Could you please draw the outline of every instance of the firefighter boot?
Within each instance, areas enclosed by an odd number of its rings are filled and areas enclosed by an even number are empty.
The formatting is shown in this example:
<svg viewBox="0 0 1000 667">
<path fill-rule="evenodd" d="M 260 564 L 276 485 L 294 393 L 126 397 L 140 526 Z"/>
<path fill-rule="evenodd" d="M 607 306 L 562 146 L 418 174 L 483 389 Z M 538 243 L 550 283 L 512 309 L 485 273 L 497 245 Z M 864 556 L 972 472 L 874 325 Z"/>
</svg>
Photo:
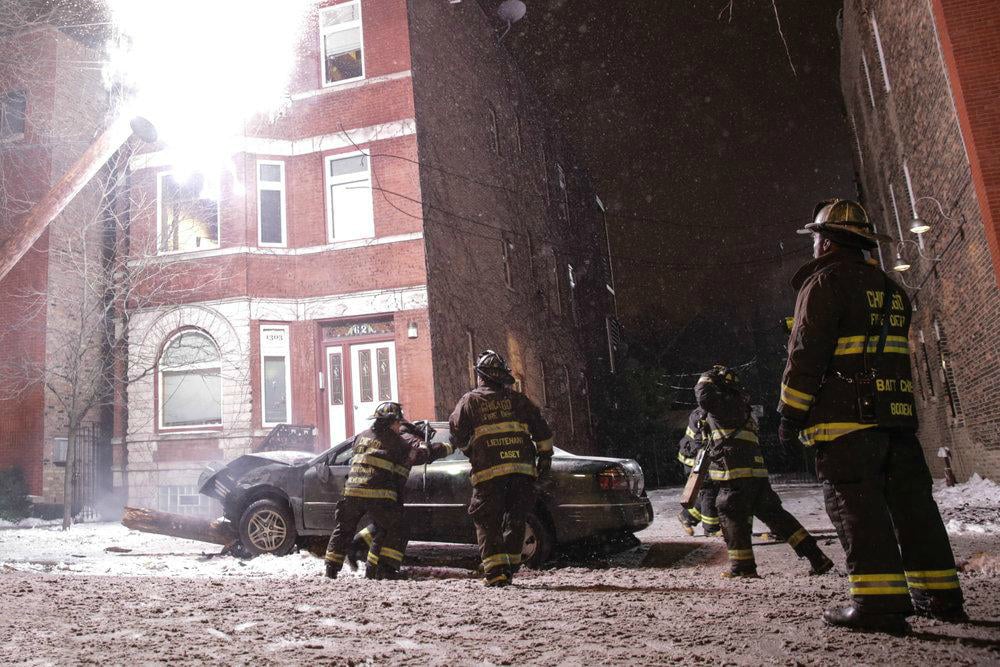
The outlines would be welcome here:
<svg viewBox="0 0 1000 667">
<path fill-rule="evenodd" d="M 678 521 L 680 522 L 682 530 L 689 536 L 694 536 L 694 527 L 697 523 L 689 523 L 694 519 L 689 516 L 688 510 L 684 509 L 678 515 Z"/>
<path fill-rule="evenodd" d="M 834 563 L 825 554 L 814 541 L 804 555 L 809 560 L 810 566 L 809 574 L 815 576 L 821 575 L 827 573 L 834 567 Z"/>
<path fill-rule="evenodd" d="M 339 573 L 340 565 L 329 561 L 325 562 L 325 577 L 332 579 L 336 579 Z"/>
<path fill-rule="evenodd" d="M 853 604 L 829 609 L 823 613 L 823 619 L 826 624 L 861 632 L 879 632 L 898 636 L 907 634 L 911 629 L 903 613 L 873 613 L 863 611 Z"/>
</svg>

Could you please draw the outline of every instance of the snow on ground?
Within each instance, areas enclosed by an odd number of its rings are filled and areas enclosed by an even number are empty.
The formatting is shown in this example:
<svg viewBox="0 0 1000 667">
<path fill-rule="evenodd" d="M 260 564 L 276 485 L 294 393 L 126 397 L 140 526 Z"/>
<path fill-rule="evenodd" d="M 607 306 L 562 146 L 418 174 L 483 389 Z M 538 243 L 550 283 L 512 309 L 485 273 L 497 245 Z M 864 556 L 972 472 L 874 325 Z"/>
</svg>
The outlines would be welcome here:
<svg viewBox="0 0 1000 667">
<path fill-rule="evenodd" d="M 510 589 L 484 589 L 468 570 L 476 560 L 468 546 L 412 544 L 418 566 L 408 565 L 409 581 L 372 582 L 355 575 L 329 581 L 323 578 L 321 560 L 304 555 L 241 562 L 229 557 L 213 557 L 217 546 L 137 533 L 114 524 L 78 525 L 66 533 L 50 527 L 0 532 L 0 664 L 304 664 L 411 664 L 415 665 L 586 664 L 933 664 L 966 665 L 1000 663 L 1000 585 L 991 555 L 1000 553 L 1000 533 L 964 533 L 951 536 L 957 555 L 976 567 L 959 574 L 973 623 L 949 624 L 914 618 L 914 634 L 906 638 L 855 634 L 823 626 L 822 609 L 847 600 L 843 553 L 830 531 L 818 487 L 778 488 L 787 508 L 819 536 L 837 571 L 821 577 L 808 577 L 806 565 L 784 543 L 754 546 L 762 579 L 729 581 L 719 578 L 727 563 L 722 540 L 685 536 L 676 520 L 678 489 L 651 493 L 658 517 L 653 526 L 639 534 L 645 544 L 623 555 L 572 562 L 542 571 L 523 571 Z"/>
<path fill-rule="evenodd" d="M 953 534 L 968 533 L 1000 533 L 1000 485 L 975 473 L 968 481 L 948 488 L 941 479 L 935 483 L 934 493 L 949 533 Z"/>
</svg>

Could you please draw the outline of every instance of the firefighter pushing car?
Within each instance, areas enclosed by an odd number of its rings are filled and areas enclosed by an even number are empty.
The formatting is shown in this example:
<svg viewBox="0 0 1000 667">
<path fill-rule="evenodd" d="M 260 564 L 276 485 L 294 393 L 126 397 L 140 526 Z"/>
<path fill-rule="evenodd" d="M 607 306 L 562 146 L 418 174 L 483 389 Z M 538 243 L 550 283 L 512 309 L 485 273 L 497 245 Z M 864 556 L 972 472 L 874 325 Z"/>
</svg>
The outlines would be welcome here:
<svg viewBox="0 0 1000 667">
<path fill-rule="evenodd" d="M 537 406 L 523 394 L 510 388 L 515 381 L 504 358 L 493 350 L 487 350 L 478 357 L 475 367 L 479 385 L 460 399 L 450 418 L 451 443 L 469 457 L 472 466 L 471 479 L 473 490 L 469 511 L 475 525 L 486 586 L 509 586 L 520 564 L 527 517 L 536 501 L 536 477 L 546 477 L 550 472 L 553 448 L 551 431 Z"/>
<path fill-rule="evenodd" d="M 337 503 L 334 530 L 329 541 L 325 558 L 327 578 L 335 578 L 344 563 L 359 522 L 367 514 L 373 527 L 365 577 L 377 579 L 398 579 L 404 554 L 407 532 L 403 523 L 403 492 L 412 466 L 446 456 L 452 452 L 450 445 L 442 444 L 429 448 L 424 442 L 430 440 L 429 424 L 423 423 L 421 427 L 405 422 L 401 404 L 393 402 L 383 402 L 375 409 L 372 427 L 355 436 L 350 469 L 341 500 Z"/>
<path fill-rule="evenodd" d="M 717 504 L 731 568 L 723 575 L 730 577 L 758 577 L 752 545 L 752 522 L 754 515 L 765 523 L 779 540 L 786 541 L 800 558 L 807 558 L 811 566 L 810 574 L 823 574 L 834 566 L 822 551 L 813 536 L 782 506 L 780 498 L 770 486 L 762 452 L 759 446 L 756 421 L 751 412 L 749 396 L 734 373 L 720 365 L 700 376 L 695 387 L 695 394 L 699 407 L 705 411 L 708 427 L 707 455 L 711 462 L 708 472 L 709 477 L 719 488 Z"/>
<path fill-rule="evenodd" d="M 779 440 L 817 446 L 816 469 L 823 486 L 827 510 L 846 552 L 852 604 L 825 611 L 826 623 L 861 630 L 906 632 L 906 616 L 915 612 L 945 620 L 964 620 L 963 599 L 947 534 L 931 492 L 931 478 L 916 432 L 917 425 L 908 341 L 912 308 L 906 293 L 863 254 L 890 238 L 877 234 L 862 205 L 852 201 L 835 199 L 821 202 L 814 211 L 814 219 L 799 232 L 813 235 L 814 259 L 798 270 L 791 283 L 798 293 L 781 390 Z"/>
</svg>

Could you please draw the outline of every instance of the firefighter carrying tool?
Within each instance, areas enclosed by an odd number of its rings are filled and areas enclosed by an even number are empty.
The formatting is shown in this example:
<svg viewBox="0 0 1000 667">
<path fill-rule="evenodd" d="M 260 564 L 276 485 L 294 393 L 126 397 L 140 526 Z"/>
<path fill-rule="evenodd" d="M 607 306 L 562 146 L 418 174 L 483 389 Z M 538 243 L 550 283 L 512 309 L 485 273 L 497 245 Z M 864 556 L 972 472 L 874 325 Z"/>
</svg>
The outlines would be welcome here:
<svg viewBox="0 0 1000 667">
<path fill-rule="evenodd" d="M 375 420 L 371 428 L 355 436 L 352 447 L 354 452 L 343 496 L 336 506 L 335 525 L 326 552 L 326 577 L 335 578 L 342 566 L 359 521 L 368 514 L 374 527 L 367 562 L 366 577 L 376 579 L 394 579 L 398 577 L 405 547 L 406 531 L 402 523 L 403 515 L 402 494 L 412 465 L 444 456 L 452 451 L 450 445 L 438 445 L 435 450 L 429 450 L 424 443 L 430 434 L 404 421 L 402 406 L 394 401 L 379 404 L 371 418 Z M 430 429 L 429 424 L 423 423 L 424 429 Z"/>
<path fill-rule="evenodd" d="M 451 443 L 466 454 L 471 460 L 473 492 L 468 511 L 475 525 L 486 586 L 508 586 L 520 565 L 527 516 L 534 506 L 536 497 L 535 477 L 546 478 L 550 472 L 553 451 L 552 434 L 538 407 L 523 394 L 511 389 L 514 379 L 504 358 L 493 350 L 485 350 L 474 365 L 479 385 L 460 399 L 450 418 Z"/>
<path fill-rule="evenodd" d="M 689 536 L 693 536 L 695 527 L 701 522 L 705 536 L 716 536 L 720 534 L 720 526 L 716 503 L 719 487 L 707 479 L 702 479 L 699 489 L 690 502 L 684 504 L 678 518 L 683 529 Z M 705 412 L 700 408 L 695 408 L 689 415 L 686 431 L 678 446 L 678 460 L 685 468 L 685 474 L 689 475 L 695 466 L 697 458 L 704 447 L 707 424 Z"/>
<path fill-rule="evenodd" d="M 786 541 L 800 558 L 807 558 L 811 565 L 810 574 L 823 574 L 832 568 L 833 564 L 820 549 L 815 539 L 782 505 L 780 498 L 771 487 L 757 435 L 757 425 L 750 408 L 749 396 L 734 373 L 722 366 L 716 366 L 700 376 L 695 388 L 696 401 L 705 412 L 709 429 L 705 456 L 711 462 L 707 476 L 719 486 L 717 503 L 723 533 L 728 551 L 730 570 L 723 576 L 734 577 L 758 577 L 752 546 L 752 520 L 756 515 L 780 541 Z"/>
<path fill-rule="evenodd" d="M 908 341 L 912 310 L 908 297 L 864 252 L 875 249 L 878 241 L 891 239 L 876 233 L 863 207 L 852 201 L 835 199 L 822 202 L 814 209 L 814 219 L 798 232 L 813 235 L 814 259 L 798 270 L 791 284 L 798 292 L 786 366 L 781 386 L 779 439 L 786 443 L 798 437 L 804 444 L 817 446 L 816 471 L 823 484 L 826 507 L 846 552 L 852 604 L 824 612 L 826 623 L 861 630 L 901 633 L 909 629 L 905 617 L 913 612 L 945 620 L 964 620 L 963 598 L 948 537 L 931 493 L 931 477 L 918 439 Z"/>
</svg>

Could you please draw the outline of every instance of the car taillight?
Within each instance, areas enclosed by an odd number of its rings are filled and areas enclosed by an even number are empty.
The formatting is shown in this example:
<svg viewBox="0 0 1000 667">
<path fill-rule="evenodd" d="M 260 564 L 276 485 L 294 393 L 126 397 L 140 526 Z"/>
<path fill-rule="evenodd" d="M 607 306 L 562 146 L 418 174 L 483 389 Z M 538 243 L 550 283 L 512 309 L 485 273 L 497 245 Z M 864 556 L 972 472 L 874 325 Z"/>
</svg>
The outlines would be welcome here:
<svg viewBox="0 0 1000 667">
<path fill-rule="evenodd" d="M 597 476 L 599 487 L 604 491 L 627 491 L 630 487 L 630 483 L 629 478 L 625 470 L 617 466 L 613 466 L 602 471 Z"/>
</svg>

